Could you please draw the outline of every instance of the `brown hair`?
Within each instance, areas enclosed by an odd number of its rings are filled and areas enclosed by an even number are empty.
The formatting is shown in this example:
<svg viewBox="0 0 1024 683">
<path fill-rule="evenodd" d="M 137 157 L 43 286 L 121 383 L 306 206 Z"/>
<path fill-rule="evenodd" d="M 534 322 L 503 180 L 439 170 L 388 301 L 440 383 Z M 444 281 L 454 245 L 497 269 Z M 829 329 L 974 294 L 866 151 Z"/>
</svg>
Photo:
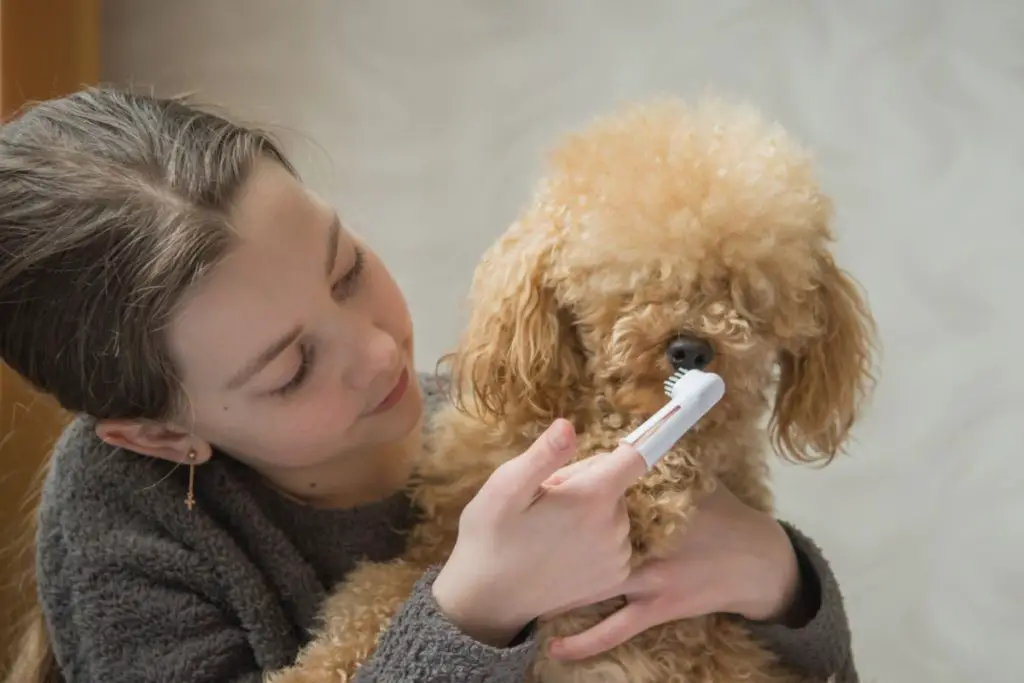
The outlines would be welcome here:
<svg viewBox="0 0 1024 683">
<path fill-rule="evenodd" d="M 56 398 L 64 409 L 98 418 L 167 418 L 182 411 L 184 399 L 163 332 L 185 294 L 231 248 L 233 233 L 226 214 L 256 160 L 267 157 L 295 172 L 272 137 L 191 105 L 183 98 L 161 98 L 110 88 L 92 88 L 30 107 L 0 130 L 0 358 L 39 390 Z M 46 625 L 37 605 L 7 680 L 36 683 L 61 680 L 46 634 Z"/>
</svg>

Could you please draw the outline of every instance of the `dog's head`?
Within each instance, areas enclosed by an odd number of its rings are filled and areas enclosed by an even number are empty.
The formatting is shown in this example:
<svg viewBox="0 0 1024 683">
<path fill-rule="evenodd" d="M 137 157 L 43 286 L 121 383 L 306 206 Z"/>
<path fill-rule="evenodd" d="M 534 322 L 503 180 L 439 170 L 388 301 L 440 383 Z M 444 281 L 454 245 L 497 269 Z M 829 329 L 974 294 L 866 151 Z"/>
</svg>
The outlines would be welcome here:
<svg viewBox="0 0 1024 683">
<path fill-rule="evenodd" d="M 486 253 L 475 274 L 471 292 L 472 316 L 457 351 L 450 357 L 455 384 L 462 388 L 462 408 L 505 429 L 527 434 L 561 415 L 581 424 L 609 412 L 641 420 L 666 402 L 661 383 L 677 368 L 703 367 L 724 376 L 727 395 L 704 422 L 758 421 L 769 410 L 771 438 L 781 454 L 797 461 L 828 460 L 840 451 L 870 386 L 874 324 L 856 285 L 836 265 L 831 254 L 831 205 L 816 183 L 808 156 L 777 127 L 767 124 L 749 109 L 709 101 L 696 108 L 663 100 L 596 121 L 556 149 L 532 205 Z"/>
</svg>

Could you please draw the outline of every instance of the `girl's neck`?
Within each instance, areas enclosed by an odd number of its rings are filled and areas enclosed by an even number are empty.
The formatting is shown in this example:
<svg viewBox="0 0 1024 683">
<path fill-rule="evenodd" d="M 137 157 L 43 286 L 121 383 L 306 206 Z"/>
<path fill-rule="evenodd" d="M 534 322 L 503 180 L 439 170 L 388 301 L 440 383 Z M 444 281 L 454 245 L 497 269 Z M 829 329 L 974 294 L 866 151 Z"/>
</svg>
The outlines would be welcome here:
<svg viewBox="0 0 1024 683">
<path fill-rule="evenodd" d="M 312 507 L 327 509 L 352 508 L 384 500 L 405 487 L 421 448 L 421 430 L 419 423 L 403 440 L 380 445 L 366 451 L 354 454 L 338 463 L 330 463 L 316 468 L 297 471 L 261 472 L 269 486 L 281 495 L 295 502 Z"/>
</svg>

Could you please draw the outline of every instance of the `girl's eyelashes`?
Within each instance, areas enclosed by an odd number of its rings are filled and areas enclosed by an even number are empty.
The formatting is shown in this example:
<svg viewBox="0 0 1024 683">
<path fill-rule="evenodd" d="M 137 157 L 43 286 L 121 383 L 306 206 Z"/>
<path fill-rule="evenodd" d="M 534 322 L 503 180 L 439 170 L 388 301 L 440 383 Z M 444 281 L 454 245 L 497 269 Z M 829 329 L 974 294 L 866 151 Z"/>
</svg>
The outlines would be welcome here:
<svg viewBox="0 0 1024 683">
<path fill-rule="evenodd" d="M 294 375 L 282 386 L 272 392 L 276 396 L 283 397 L 288 395 L 302 386 L 309 374 L 310 367 L 314 357 L 314 347 L 302 342 L 299 347 L 300 351 L 300 363 Z"/>
<path fill-rule="evenodd" d="M 357 245 L 354 250 L 355 254 L 354 261 L 352 267 L 347 271 L 343 277 L 336 282 L 333 288 L 334 295 L 339 299 L 342 300 L 352 295 L 358 286 L 361 277 L 365 268 L 365 261 L 363 249 Z"/>
<path fill-rule="evenodd" d="M 315 356 L 315 347 L 308 343 L 304 342 L 299 344 L 300 356 L 300 363 L 294 375 L 282 386 L 274 390 L 272 394 L 279 397 L 285 397 L 297 390 L 303 385 L 309 376 Z M 364 251 L 357 245 L 353 265 L 333 286 L 332 291 L 337 299 L 342 300 L 352 295 L 358 286 L 365 267 Z"/>
</svg>

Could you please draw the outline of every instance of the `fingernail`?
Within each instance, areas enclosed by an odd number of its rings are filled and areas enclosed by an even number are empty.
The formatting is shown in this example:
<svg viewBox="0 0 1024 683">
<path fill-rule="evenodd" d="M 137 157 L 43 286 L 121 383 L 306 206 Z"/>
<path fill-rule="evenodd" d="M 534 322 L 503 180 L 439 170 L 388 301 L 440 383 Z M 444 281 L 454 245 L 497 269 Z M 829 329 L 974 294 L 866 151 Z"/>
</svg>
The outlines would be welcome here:
<svg viewBox="0 0 1024 683">
<path fill-rule="evenodd" d="M 557 421 L 554 426 L 553 442 L 554 446 L 560 450 L 563 450 L 569 447 L 570 443 L 570 437 L 568 433 L 568 425 L 561 421 Z"/>
</svg>

